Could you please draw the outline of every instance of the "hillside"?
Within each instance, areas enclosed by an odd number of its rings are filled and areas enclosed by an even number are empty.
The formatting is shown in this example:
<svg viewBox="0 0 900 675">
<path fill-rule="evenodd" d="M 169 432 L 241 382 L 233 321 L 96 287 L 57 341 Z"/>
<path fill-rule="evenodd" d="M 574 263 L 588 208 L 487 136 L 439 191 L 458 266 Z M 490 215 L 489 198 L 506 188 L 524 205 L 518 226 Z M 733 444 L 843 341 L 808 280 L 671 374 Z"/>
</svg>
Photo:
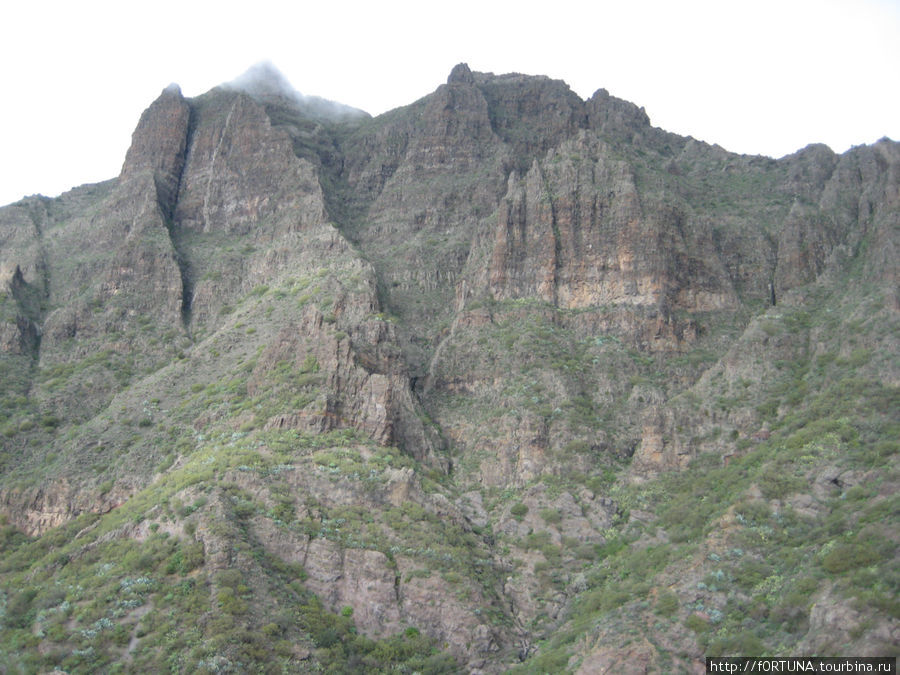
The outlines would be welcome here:
<svg viewBox="0 0 900 675">
<path fill-rule="evenodd" d="M 375 118 L 337 104 L 294 96 L 279 74 L 263 70 L 192 99 L 170 86 L 143 112 L 119 177 L 48 199 L 37 195 L 0 209 L 0 668 L 13 672 L 579 672 L 703 672 L 706 655 L 896 655 L 900 650 L 898 460 L 900 445 L 900 145 L 887 139 L 840 154 L 814 145 L 782 159 L 742 156 L 655 128 L 642 109 L 600 90 L 584 102 L 562 82 L 538 76 L 478 74 L 461 63 L 433 94 Z"/>
</svg>

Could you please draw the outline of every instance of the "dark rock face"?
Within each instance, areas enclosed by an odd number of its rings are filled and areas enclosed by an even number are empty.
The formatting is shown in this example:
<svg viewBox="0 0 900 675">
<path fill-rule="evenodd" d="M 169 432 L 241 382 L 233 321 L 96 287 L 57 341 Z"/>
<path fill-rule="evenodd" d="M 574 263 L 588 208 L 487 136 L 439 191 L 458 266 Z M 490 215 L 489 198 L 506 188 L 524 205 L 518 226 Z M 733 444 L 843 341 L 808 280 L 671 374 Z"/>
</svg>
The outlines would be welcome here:
<svg viewBox="0 0 900 675">
<path fill-rule="evenodd" d="M 251 240 L 262 240 L 326 220 L 320 189 L 313 168 L 294 155 L 289 135 L 282 130 L 273 129 L 263 107 L 246 95 L 224 95 L 212 95 L 214 100 L 198 106 L 175 218 L 178 227 L 201 233 L 223 232 L 248 236 Z"/>
<path fill-rule="evenodd" d="M 526 657 L 583 605 L 607 606 L 584 571 L 627 520 L 636 547 L 663 547 L 668 536 L 633 500 L 630 522 L 617 502 L 620 491 L 684 469 L 703 452 L 725 465 L 753 445 L 779 440 L 769 428 L 811 395 L 804 378 L 838 364 L 858 363 L 859 377 L 889 389 L 900 384 L 896 329 L 900 308 L 900 145 L 888 140 L 838 156 L 819 145 L 780 160 L 741 156 L 653 128 L 644 110 L 601 89 L 584 102 L 562 82 L 543 77 L 478 73 L 459 63 L 435 93 L 373 120 L 357 114 L 326 115 L 277 78 L 219 88 L 193 100 L 168 87 L 140 118 L 118 179 L 49 199 L 32 198 L 0 209 L 0 366 L 3 370 L 0 509 L 15 526 L 37 536 L 86 512 L 104 513 L 197 470 L 209 479 L 193 525 L 206 553 L 209 578 L 230 567 L 275 580 L 260 551 L 305 570 L 306 585 L 333 612 L 349 606 L 362 633 L 380 639 L 416 625 L 472 672 L 497 672 Z M 611 622 L 579 634 L 569 667 L 593 673 L 631 657 L 648 669 L 696 667 L 702 637 L 670 625 L 659 640 L 630 643 Z M 698 605 L 697 578 L 672 567 L 668 584 Z M 231 529 L 238 488 L 261 505 Z M 294 665 L 317 657 L 309 634 L 298 634 Z M 836 636 L 837 613 L 815 610 L 809 621 Z M 139 514 L 183 535 L 183 515 Z M 184 481 L 167 499 L 198 500 L 197 482 Z M 259 585 L 260 606 L 281 601 L 274 582 Z M 817 501 L 788 495 L 798 509 L 817 514 Z M 148 535 L 137 519 L 119 535 L 137 539 Z M 881 614 L 872 619 L 880 635 L 892 635 Z M 335 528 L 355 513 L 365 526 Z M 634 606 L 644 625 L 658 620 Z"/>
<path fill-rule="evenodd" d="M 183 97 L 177 85 L 170 85 L 152 105 L 143 114 L 134 133 L 120 176 L 120 180 L 127 181 L 146 171 L 152 172 L 160 206 L 166 216 L 171 217 L 178 194 L 184 162 L 190 124 L 190 106 Z"/>
<path fill-rule="evenodd" d="M 474 76 L 466 63 L 460 63 L 453 68 L 448 78 L 447 83 L 450 84 L 456 83 L 463 84 L 474 84 Z"/>
</svg>

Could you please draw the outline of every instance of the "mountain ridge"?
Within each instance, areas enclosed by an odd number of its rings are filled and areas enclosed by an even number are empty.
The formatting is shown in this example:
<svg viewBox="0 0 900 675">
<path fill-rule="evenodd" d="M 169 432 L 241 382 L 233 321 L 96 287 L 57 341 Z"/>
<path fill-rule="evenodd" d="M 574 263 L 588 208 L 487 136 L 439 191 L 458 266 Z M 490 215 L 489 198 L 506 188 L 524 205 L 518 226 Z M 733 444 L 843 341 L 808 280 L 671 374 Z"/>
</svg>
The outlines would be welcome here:
<svg viewBox="0 0 900 675">
<path fill-rule="evenodd" d="M 872 655 L 896 652 L 896 437 L 900 147 L 889 139 L 839 155 L 814 145 L 781 160 L 739 155 L 654 128 L 642 109 L 599 90 L 586 102 L 550 77 L 477 73 L 460 63 L 435 93 L 377 117 L 323 118 L 291 97 L 219 87 L 191 100 L 170 86 L 141 116 L 119 178 L 52 198 L 29 198 L 0 209 L 0 359 L 4 383 L 0 501 L 9 549 L 0 569 L 8 639 L 3 656 L 11 668 L 156 668 L 166 659 L 183 670 L 313 668 L 577 671 L 587 673 L 631 661 L 639 671 L 701 670 L 703 654 L 792 653 L 843 648 Z M 46 589 L 80 585 L 110 597 L 121 613 L 72 590 L 59 599 Z M 41 653 L 25 635 L 52 631 L 52 650 Z M 139 592 L 125 591 L 140 572 L 151 581 Z M 165 642 L 172 631 L 191 634 L 181 645 Z M 40 588 L 17 590 L 26 578 L 45 580 Z"/>
</svg>

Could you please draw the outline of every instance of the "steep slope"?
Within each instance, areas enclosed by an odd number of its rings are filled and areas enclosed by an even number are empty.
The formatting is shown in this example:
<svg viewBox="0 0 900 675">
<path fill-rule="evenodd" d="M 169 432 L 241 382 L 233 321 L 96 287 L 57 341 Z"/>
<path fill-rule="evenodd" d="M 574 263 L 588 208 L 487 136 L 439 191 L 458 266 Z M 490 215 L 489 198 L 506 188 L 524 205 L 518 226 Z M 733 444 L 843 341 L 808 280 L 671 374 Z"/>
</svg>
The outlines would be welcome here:
<svg viewBox="0 0 900 675">
<path fill-rule="evenodd" d="M 191 100 L 171 86 L 143 113 L 119 178 L 50 199 L 32 198 L 0 209 L 0 361 L 3 376 L 0 496 L 4 553 L 0 558 L 0 663 L 14 671 L 180 670 L 499 672 L 504 670 L 597 672 L 627 662 L 637 671 L 701 670 L 704 654 L 896 653 L 898 642 L 896 538 L 900 147 L 889 139 L 839 155 L 815 145 L 780 160 L 737 155 L 653 128 L 644 111 L 601 90 L 586 102 L 548 77 L 475 73 L 461 63 L 433 94 L 376 118 L 298 95 L 268 67 Z"/>
</svg>

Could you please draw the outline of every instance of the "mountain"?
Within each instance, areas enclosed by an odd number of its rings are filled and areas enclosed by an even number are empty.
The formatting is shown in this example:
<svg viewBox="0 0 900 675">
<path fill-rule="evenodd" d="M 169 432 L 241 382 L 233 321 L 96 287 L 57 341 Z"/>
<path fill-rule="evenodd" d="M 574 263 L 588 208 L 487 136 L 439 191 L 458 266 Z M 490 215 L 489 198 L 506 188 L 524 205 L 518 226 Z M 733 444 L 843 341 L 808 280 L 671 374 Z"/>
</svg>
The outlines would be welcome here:
<svg viewBox="0 0 900 675">
<path fill-rule="evenodd" d="M 743 156 L 653 127 L 643 110 L 600 89 L 587 101 L 549 77 L 477 73 L 460 63 L 433 94 L 377 117 L 300 95 L 269 65 L 193 99 L 171 85 L 141 115 L 119 177 L 52 198 L 32 197 L 0 209 L 0 662 L 8 672 L 579 672 L 704 672 L 705 655 L 896 655 L 900 644 L 898 489 L 900 285 L 900 145 L 887 139 L 840 154 L 813 145 L 783 159 Z"/>
</svg>

